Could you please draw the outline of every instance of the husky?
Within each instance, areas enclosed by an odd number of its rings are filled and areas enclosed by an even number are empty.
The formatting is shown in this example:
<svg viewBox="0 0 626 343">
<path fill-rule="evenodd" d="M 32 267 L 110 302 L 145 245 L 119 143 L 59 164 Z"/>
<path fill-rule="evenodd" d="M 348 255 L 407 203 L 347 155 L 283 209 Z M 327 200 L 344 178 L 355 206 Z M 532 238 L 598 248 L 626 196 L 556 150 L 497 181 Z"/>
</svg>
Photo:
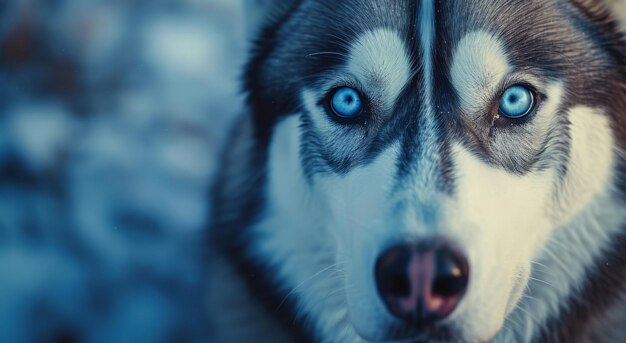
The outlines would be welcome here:
<svg viewBox="0 0 626 343">
<path fill-rule="evenodd" d="M 211 264 L 209 283 L 209 323 L 215 342 L 617 342 L 626 338 L 626 42 L 607 8 L 598 1 L 576 0 L 343 0 L 269 0 L 245 73 L 246 110 L 237 123 L 225 153 L 212 197 Z"/>
</svg>

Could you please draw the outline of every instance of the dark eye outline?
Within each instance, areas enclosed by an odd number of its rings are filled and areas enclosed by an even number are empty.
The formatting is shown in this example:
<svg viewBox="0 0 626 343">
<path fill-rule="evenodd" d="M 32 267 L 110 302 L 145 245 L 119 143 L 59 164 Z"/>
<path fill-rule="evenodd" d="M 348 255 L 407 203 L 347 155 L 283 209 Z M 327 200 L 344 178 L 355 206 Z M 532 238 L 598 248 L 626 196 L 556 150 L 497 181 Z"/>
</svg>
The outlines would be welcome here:
<svg viewBox="0 0 626 343">
<path fill-rule="evenodd" d="M 501 127 L 511 125 L 520 125 L 528 122 L 534 117 L 544 98 L 544 95 L 538 91 L 533 85 L 523 82 L 509 84 L 504 86 L 499 93 L 494 105 L 493 125 Z M 508 89 L 515 86 L 520 86 L 526 88 L 530 93 L 533 101 L 530 108 L 523 116 L 517 117 L 510 117 L 500 111 L 500 104 L 502 97 Z"/>
<path fill-rule="evenodd" d="M 330 118 L 334 121 L 341 124 L 356 124 L 366 122 L 366 114 L 370 104 L 369 99 L 366 95 L 357 88 L 349 85 L 342 85 L 331 88 L 327 93 L 323 101 L 323 105 L 328 113 Z M 332 103 L 333 99 L 337 92 L 344 88 L 349 88 L 355 91 L 359 95 L 362 105 L 361 109 L 358 114 L 353 117 L 347 117 L 340 114 L 336 112 Z"/>
</svg>

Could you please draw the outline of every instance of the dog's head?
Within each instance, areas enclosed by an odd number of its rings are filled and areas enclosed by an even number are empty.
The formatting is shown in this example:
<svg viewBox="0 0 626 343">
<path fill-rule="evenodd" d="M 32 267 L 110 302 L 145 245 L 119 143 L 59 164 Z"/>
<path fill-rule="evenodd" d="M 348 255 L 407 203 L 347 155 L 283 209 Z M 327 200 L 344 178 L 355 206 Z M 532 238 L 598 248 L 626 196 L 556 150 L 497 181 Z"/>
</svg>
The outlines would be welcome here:
<svg viewBox="0 0 626 343">
<path fill-rule="evenodd" d="M 583 286 L 583 273 L 597 252 L 608 247 L 609 233 L 599 228 L 596 218 L 617 223 L 613 194 L 616 187 L 620 120 L 617 113 L 624 107 L 624 48 L 602 8 L 573 0 L 378 1 L 302 1 L 276 4 L 248 67 L 247 82 L 257 141 L 267 144 L 265 206 L 246 238 L 254 243 L 249 255 L 274 269 L 286 299 L 293 300 L 298 314 L 306 316 L 321 340 L 346 341 L 358 338 L 369 341 L 395 341 L 430 338 L 470 341 L 486 341 L 506 327 L 514 326 L 535 332 L 525 315 L 513 316 L 518 311 L 534 312 L 538 323 L 558 314 L 559 303 Z"/>
</svg>

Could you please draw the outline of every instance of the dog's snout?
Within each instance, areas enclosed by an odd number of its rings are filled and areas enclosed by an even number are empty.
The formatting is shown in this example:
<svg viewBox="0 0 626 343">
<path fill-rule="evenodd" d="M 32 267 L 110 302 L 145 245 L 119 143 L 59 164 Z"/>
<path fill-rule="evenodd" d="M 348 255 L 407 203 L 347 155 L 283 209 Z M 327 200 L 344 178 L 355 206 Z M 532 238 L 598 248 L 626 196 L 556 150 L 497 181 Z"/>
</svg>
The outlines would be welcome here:
<svg viewBox="0 0 626 343">
<path fill-rule="evenodd" d="M 461 254 L 447 245 L 406 243 L 392 247 L 379 256 L 375 269 L 375 276 L 378 290 L 381 297 L 391 314 L 397 318 L 419 326 L 431 324 L 445 318 L 452 313 L 464 296 L 469 281 L 469 266 L 466 258 Z"/>
</svg>

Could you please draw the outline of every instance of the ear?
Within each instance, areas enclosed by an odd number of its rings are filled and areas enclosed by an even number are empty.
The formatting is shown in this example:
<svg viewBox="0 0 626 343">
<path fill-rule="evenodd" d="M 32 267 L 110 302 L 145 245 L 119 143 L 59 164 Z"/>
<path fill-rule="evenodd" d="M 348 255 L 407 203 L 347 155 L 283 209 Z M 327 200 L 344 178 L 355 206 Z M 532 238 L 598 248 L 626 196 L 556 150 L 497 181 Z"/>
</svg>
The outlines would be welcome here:
<svg viewBox="0 0 626 343">
<path fill-rule="evenodd" d="M 303 1 L 301 0 L 244 0 L 244 7 L 248 37 L 256 37 L 260 29 L 270 24 L 279 20 L 286 13 Z"/>
</svg>

